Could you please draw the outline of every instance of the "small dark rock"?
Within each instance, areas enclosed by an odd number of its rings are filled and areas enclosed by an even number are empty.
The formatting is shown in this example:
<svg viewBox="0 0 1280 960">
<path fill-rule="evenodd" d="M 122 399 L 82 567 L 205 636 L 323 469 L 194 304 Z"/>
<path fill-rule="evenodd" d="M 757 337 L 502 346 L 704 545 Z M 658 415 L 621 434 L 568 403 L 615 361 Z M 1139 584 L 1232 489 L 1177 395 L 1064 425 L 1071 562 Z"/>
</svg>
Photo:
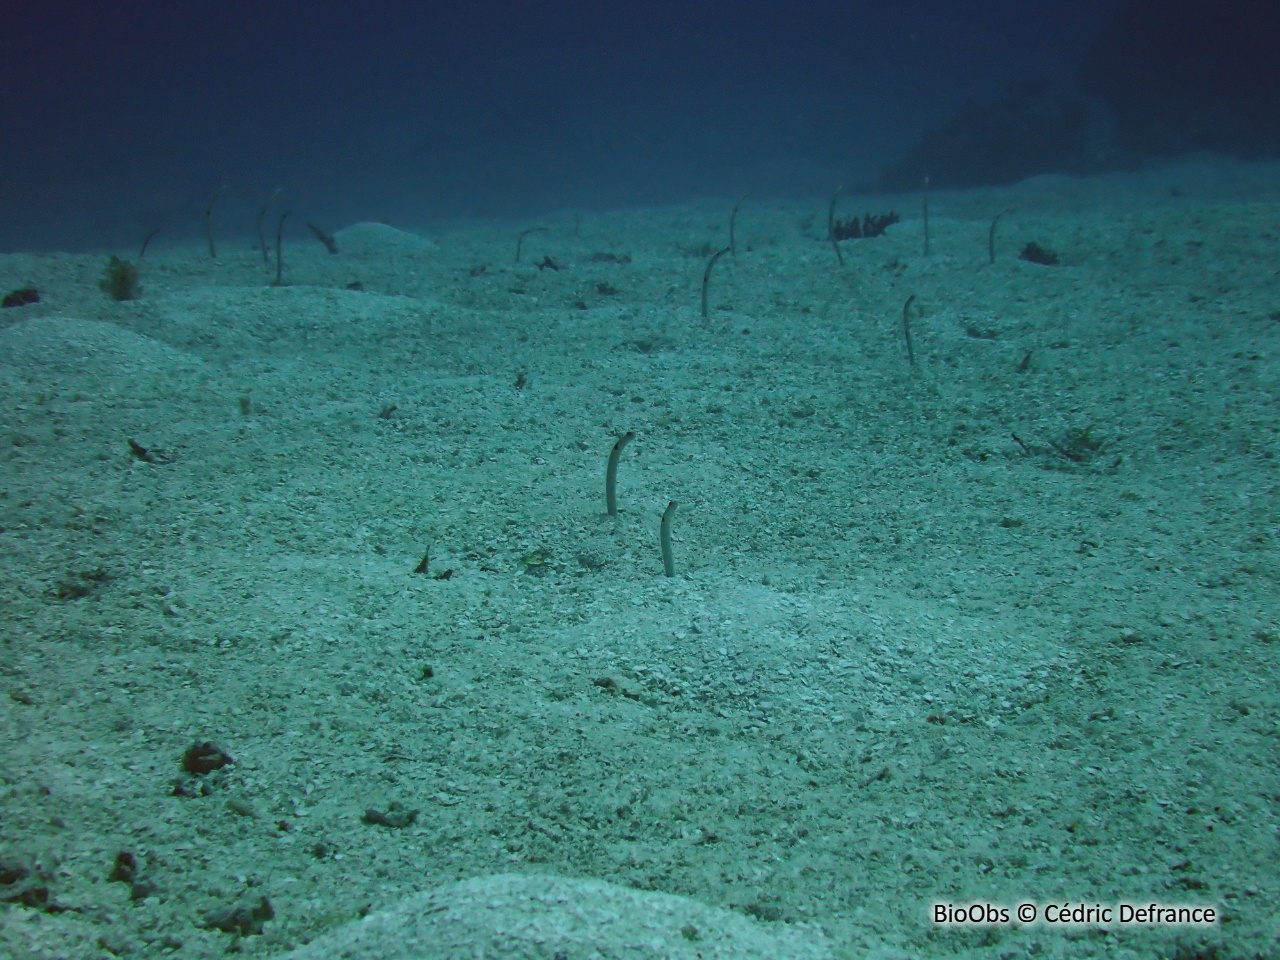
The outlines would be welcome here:
<svg viewBox="0 0 1280 960">
<path fill-rule="evenodd" d="M 262 935 L 264 923 L 274 918 L 274 910 L 266 897 L 261 897 L 256 904 L 241 903 L 231 907 L 207 912 L 202 916 L 206 927 L 228 933 L 234 933 L 241 936 Z"/>
<path fill-rule="evenodd" d="M 2 859 L 0 863 L 0 902 L 14 903 L 23 906 L 48 912 L 60 912 L 59 908 L 52 902 L 50 890 L 46 878 L 31 862 L 17 859 Z"/>
<path fill-rule="evenodd" d="M 187 778 L 176 778 L 173 783 L 171 795 L 180 798 L 193 798 L 209 796 L 214 793 L 214 787 L 207 781 L 191 777 Z"/>
<path fill-rule="evenodd" d="M 4 296 L 0 306 L 7 308 L 20 307 L 40 302 L 40 295 L 35 287 L 25 287 L 13 291 Z"/>
<path fill-rule="evenodd" d="M 131 883 L 135 880 L 138 868 L 136 857 L 130 851 L 121 851 L 116 856 L 113 867 L 107 878 L 112 882 L 118 882 Z"/>
<path fill-rule="evenodd" d="M 784 919 L 783 909 L 776 905 L 757 901 L 747 905 L 743 908 L 743 912 L 763 922 L 778 922 Z"/>
<path fill-rule="evenodd" d="M 322 841 L 318 841 L 312 847 L 310 852 L 313 857 L 321 860 L 330 858 L 336 850 L 332 844 Z"/>
<path fill-rule="evenodd" d="M 1044 266 L 1057 266 L 1060 262 L 1058 255 L 1052 251 L 1041 246 L 1034 241 L 1029 241 L 1018 256 L 1022 260 Z"/>
<path fill-rule="evenodd" d="M 365 824 L 372 825 L 378 825 L 398 829 L 410 826 L 417 818 L 419 811 L 406 809 L 399 801 L 393 801 L 385 812 L 372 808 L 366 810 L 362 819 Z"/>
<path fill-rule="evenodd" d="M 203 775 L 222 768 L 234 762 L 233 758 L 225 751 L 217 745 L 208 741 L 195 743 L 185 751 L 182 760 L 183 771 L 195 775 Z"/>
<path fill-rule="evenodd" d="M 99 567 L 94 569 L 70 574 L 59 581 L 53 588 L 53 595 L 60 600 L 72 600 L 84 598 L 94 593 L 104 584 L 110 580 L 110 574 L 104 569 Z"/>
</svg>

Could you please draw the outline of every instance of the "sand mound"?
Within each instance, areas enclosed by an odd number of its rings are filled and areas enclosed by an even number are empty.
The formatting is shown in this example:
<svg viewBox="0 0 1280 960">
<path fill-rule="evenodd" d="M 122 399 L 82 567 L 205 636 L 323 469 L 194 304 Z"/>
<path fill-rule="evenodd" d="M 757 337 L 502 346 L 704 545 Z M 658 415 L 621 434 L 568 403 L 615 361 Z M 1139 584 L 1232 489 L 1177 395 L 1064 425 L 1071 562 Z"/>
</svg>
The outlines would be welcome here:
<svg viewBox="0 0 1280 960">
<path fill-rule="evenodd" d="M 156 340 L 124 329 L 112 323 L 61 317 L 47 317 L 21 321 L 0 331 L 0 363 L 21 369 L 60 373 L 96 374 L 116 378 L 129 378 L 152 372 L 192 371 L 202 366 L 201 361 L 182 351 Z"/>
<path fill-rule="evenodd" d="M 816 960 L 830 956 L 825 939 L 817 929 L 765 924 L 682 897 L 633 890 L 597 881 L 544 876 L 493 875 L 456 883 L 410 897 L 394 907 L 338 929 L 278 960 L 332 960 L 428 960 L 498 958 L 505 960 L 551 960 L 555 957 L 643 960 L 747 960 L 753 958 Z"/>
<path fill-rule="evenodd" d="M 355 256 L 370 255 L 389 256 L 399 254 L 413 254 L 428 253 L 437 250 L 437 244 L 428 238 L 394 228 L 385 224 L 373 222 L 360 222 L 336 232 L 335 239 L 343 253 Z"/>
</svg>

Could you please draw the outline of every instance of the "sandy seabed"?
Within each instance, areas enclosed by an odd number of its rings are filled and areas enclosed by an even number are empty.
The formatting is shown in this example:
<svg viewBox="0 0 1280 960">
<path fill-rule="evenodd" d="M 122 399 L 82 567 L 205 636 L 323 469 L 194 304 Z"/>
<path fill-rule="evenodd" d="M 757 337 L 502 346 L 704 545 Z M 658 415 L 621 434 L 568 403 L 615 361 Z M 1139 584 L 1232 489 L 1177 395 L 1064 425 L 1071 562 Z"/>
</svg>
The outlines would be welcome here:
<svg viewBox="0 0 1280 960">
<path fill-rule="evenodd" d="M 0 292 L 34 285 L 41 302 L 0 311 L 0 898 L 0 952 L 16 958 L 277 956 L 425 891 L 493 876 L 572 878 L 617 904 L 637 891 L 690 898 L 704 914 L 838 958 L 999 957 L 1268 958 L 1280 951 L 1280 170 L 1206 161 L 1093 180 L 1037 179 L 1010 189 L 934 195 L 927 257 L 917 198 L 843 199 L 842 215 L 897 207 L 904 219 L 879 238 L 828 245 L 826 203 L 742 203 L 735 250 L 713 268 L 704 321 L 699 290 L 709 255 L 727 243 L 730 202 L 412 232 L 362 223 L 337 232 L 338 255 L 301 236 L 285 245 L 282 279 L 249 243 L 152 249 L 140 263 L 141 297 L 117 304 L 99 288 L 107 254 L 0 257 Z M 933 904 L 1070 904 L 1212 905 L 1214 926 L 932 922 Z M 528 946 L 528 956 L 676 956 L 678 947 L 571 949 L 571 939 Z M 690 957 L 768 955 L 712 949 L 716 919 L 678 931 Z M 605 458 L 623 432 L 635 431 L 618 464 L 618 516 L 605 515 Z M 183 771 L 185 751 L 208 740 L 234 762 L 205 773 Z M 659 517 L 675 499 L 671 578 L 659 557 Z M 1058 254 L 1056 267 L 1018 258 L 1029 241 Z M 903 306 L 909 298 L 913 365 L 904 347 Z M 517 956 L 479 941 L 470 956 Z"/>
</svg>

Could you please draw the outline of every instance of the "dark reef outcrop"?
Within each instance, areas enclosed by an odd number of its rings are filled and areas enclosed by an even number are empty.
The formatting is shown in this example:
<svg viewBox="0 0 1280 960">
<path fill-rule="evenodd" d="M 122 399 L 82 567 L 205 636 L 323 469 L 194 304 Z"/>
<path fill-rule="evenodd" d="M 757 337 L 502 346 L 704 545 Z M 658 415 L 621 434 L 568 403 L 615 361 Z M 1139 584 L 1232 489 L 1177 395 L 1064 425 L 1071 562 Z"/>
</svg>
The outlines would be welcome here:
<svg viewBox="0 0 1280 960">
<path fill-rule="evenodd" d="M 1088 167 L 1089 110 L 1082 96 L 1054 89 L 1048 82 L 1034 81 L 1011 86 L 1005 97 L 996 102 L 970 104 L 940 126 L 928 132 L 899 159 L 882 169 L 878 185 L 884 190 L 918 189 L 927 175 L 935 188 L 961 188 L 1008 184 L 1043 172 L 1079 172 Z"/>
<path fill-rule="evenodd" d="M 1099 34 L 1083 67 L 1082 78 L 1086 91 L 1104 102 L 1114 118 L 1117 144 L 1128 153 L 1144 156 L 1171 155 L 1196 150 L 1212 150 L 1249 157 L 1280 156 L 1280 3 L 1275 0 L 1130 0 Z"/>
<path fill-rule="evenodd" d="M 1249 158 L 1280 158 L 1280 0 L 1128 0 L 1099 32 L 1078 70 L 1079 84 L 1062 90 L 1040 80 L 1015 85 L 998 101 L 968 105 L 924 136 L 880 172 L 877 187 L 890 191 L 916 190 L 928 175 L 933 186 L 959 188 L 1006 185 L 1039 173 L 1078 174 L 1139 166 L 1144 160 L 1206 150 Z"/>
</svg>

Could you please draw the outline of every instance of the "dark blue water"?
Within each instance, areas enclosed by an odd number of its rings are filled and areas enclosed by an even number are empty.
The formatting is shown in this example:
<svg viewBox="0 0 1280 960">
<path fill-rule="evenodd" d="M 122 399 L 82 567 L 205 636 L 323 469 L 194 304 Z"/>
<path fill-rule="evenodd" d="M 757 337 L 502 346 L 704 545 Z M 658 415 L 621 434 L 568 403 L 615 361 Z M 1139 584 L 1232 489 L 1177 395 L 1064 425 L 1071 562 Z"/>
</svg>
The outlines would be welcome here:
<svg viewBox="0 0 1280 960">
<path fill-rule="evenodd" d="M 160 226 L 169 240 L 200 235 L 203 212 L 214 190 L 226 185 L 217 209 L 232 234 L 277 187 L 289 205 L 330 226 L 368 218 L 414 227 L 443 217 L 535 215 L 538 211 L 676 202 L 701 196 L 826 194 L 837 184 L 872 184 L 882 169 L 969 104 L 1000 103 L 1014 83 L 1043 80 L 1055 90 L 1079 88 L 1082 65 L 1122 5 L 1121 0 L 920 2 L 584 2 L 378 3 L 332 0 L 303 3 L 122 0 L 108 4 L 7 0 L 0 28 L 0 249 L 75 248 L 133 241 Z"/>
</svg>

